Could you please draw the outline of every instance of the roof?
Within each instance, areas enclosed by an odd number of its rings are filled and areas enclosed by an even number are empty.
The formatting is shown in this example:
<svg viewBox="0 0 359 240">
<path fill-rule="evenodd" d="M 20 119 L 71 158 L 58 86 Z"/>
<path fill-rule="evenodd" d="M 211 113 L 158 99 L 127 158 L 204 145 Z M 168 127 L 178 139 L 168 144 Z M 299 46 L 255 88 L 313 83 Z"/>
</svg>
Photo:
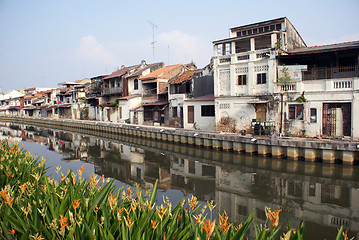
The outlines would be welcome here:
<svg viewBox="0 0 359 240">
<path fill-rule="evenodd" d="M 194 74 L 198 71 L 196 70 L 191 70 L 193 71 L 188 71 L 184 72 L 178 76 L 179 77 L 173 79 L 168 82 L 171 84 L 177 84 L 186 82 L 192 79 Z"/>
<path fill-rule="evenodd" d="M 136 97 L 140 97 L 140 95 L 138 94 L 133 94 L 135 95 L 131 95 L 123 97 L 118 98 L 118 100 L 126 100 L 131 99 Z"/>
<path fill-rule="evenodd" d="M 162 101 L 164 100 L 160 101 L 152 102 L 148 103 L 144 103 L 143 106 L 157 106 L 164 105 L 168 104 L 168 101 Z"/>
<path fill-rule="evenodd" d="M 213 95 L 208 95 L 192 99 L 186 100 L 187 101 L 214 101 L 214 95 L 212 94 Z"/>
<path fill-rule="evenodd" d="M 231 31 L 235 31 L 246 28 L 250 28 L 258 26 L 272 24 L 276 22 L 281 22 L 285 21 L 286 17 L 280 17 L 282 18 L 273 19 L 260 22 L 244 25 L 231 28 L 230 29 Z"/>
<path fill-rule="evenodd" d="M 120 69 L 105 77 L 102 79 L 104 80 L 117 77 L 121 77 L 123 75 L 127 73 L 127 71 L 137 66 L 138 65 L 133 65 L 135 66 L 125 67 Z"/>
<path fill-rule="evenodd" d="M 164 63 L 163 65 L 163 62 L 159 62 L 161 63 L 156 63 L 150 64 L 142 69 L 141 69 L 137 71 L 136 71 L 128 76 L 126 77 L 136 77 L 140 76 L 143 72 L 144 71 L 150 68 L 150 69 L 152 68 L 156 68 L 156 67 L 160 68 L 163 67 Z"/>
<path fill-rule="evenodd" d="M 156 79 L 160 77 L 165 79 L 169 79 L 173 77 L 173 75 L 172 70 L 184 66 L 181 64 L 175 64 L 177 65 L 172 65 L 163 67 L 142 77 L 141 76 L 140 80 L 147 80 Z"/>
<path fill-rule="evenodd" d="M 333 44 L 317 46 L 313 46 L 304 48 L 301 48 L 295 49 L 290 52 L 289 51 L 289 55 L 296 54 L 318 53 L 325 52 L 329 52 L 341 50 L 354 49 L 358 49 L 359 47 L 359 41 L 353 41 L 349 42 L 346 42 Z"/>
</svg>

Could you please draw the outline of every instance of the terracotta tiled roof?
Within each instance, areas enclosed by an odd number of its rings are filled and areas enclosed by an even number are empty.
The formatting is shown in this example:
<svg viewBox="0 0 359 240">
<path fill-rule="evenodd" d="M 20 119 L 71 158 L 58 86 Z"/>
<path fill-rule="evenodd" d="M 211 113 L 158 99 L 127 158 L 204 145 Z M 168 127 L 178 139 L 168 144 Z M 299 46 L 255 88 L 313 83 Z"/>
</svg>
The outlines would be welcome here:
<svg viewBox="0 0 359 240">
<path fill-rule="evenodd" d="M 147 80 L 156 79 L 160 77 L 165 79 L 169 79 L 173 77 L 174 77 L 171 70 L 181 67 L 183 67 L 183 65 L 179 64 L 175 65 L 172 65 L 163 67 L 155 71 L 140 78 L 140 80 Z"/>
<path fill-rule="evenodd" d="M 183 83 L 188 81 L 192 79 L 195 72 L 196 74 L 197 70 L 192 70 L 194 71 L 187 71 L 182 73 L 182 74 L 175 78 L 169 81 L 170 84 L 174 84 Z"/>
<path fill-rule="evenodd" d="M 125 74 L 131 69 L 137 66 L 136 64 L 135 66 L 125 67 L 116 71 L 109 75 L 103 78 L 103 80 L 104 80 L 116 77 L 120 77 Z"/>
<path fill-rule="evenodd" d="M 136 71 L 128 76 L 129 77 L 137 77 L 141 75 L 143 71 L 144 71 L 150 68 L 151 69 L 156 68 L 160 69 L 159 68 L 163 67 L 164 63 L 163 65 L 163 62 L 159 62 L 161 63 L 156 63 L 150 64 L 142 69 L 141 69 L 137 71 Z"/>
</svg>

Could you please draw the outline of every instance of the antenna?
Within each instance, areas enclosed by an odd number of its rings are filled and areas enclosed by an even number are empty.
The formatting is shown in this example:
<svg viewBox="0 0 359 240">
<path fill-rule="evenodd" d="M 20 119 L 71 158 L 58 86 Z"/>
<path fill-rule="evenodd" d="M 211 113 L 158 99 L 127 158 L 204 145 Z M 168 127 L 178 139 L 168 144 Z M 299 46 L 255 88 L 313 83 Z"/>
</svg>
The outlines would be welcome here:
<svg viewBox="0 0 359 240">
<path fill-rule="evenodd" d="M 148 20 L 147 20 L 150 25 L 152 26 L 153 37 L 152 41 L 153 40 L 151 43 L 153 51 L 153 62 L 155 61 L 154 57 L 155 47 L 155 42 L 156 42 L 154 38 L 154 34 L 155 28 L 159 27 L 158 26 L 150 21 Z"/>
</svg>

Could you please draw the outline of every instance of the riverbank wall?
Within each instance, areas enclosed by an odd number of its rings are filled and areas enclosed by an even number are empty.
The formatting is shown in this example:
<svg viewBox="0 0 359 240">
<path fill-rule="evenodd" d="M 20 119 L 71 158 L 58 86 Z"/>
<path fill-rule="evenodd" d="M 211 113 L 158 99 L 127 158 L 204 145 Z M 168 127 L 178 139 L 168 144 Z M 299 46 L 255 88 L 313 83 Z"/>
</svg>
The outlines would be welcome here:
<svg viewBox="0 0 359 240">
<path fill-rule="evenodd" d="M 60 128 L 67 130 L 76 129 L 90 133 L 93 132 L 103 132 L 111 134 L 118 134 L 169 142 L 176 144 L 190 145 L 207 148 L 219 151 L 230 151 L 267 156 L 274 158 L 282 158 L 294 160 L 301 160 L 313 162 L 317 161 L 330 164 L 334 164 L 355 165 L 359 163 L 359 141 L 341 140 L 322 140 L 299 138 L 285 138 L 273 139 L 266 136 L 257 136 L 247 135 L 243 136 L 239 134 L 214 132 L 197 130 L 163 127 L 113 123 L 83 120 L 58 119 L 0 116 L 0 121 L 4 121 L 25 124 L 43 126 L 51 128 Z"/>
</svg>

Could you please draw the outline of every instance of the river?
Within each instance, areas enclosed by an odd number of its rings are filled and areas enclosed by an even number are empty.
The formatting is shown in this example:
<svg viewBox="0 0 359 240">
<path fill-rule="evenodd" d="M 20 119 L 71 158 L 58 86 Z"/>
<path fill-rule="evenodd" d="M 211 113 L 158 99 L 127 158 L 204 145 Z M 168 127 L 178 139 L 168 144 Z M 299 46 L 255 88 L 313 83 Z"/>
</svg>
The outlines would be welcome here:
<svg viewBox="0 0 359 240">
<path fill-rule="evenodd" d="M 260 224 L 265 222 L 265 207 L 269 207 L 273 210 L 282 209 L 280 216 L 280 223 L 285 229 L 289 221 L 293 228 L 299 228 L 301 222 L 305 220 L 307 235 L 307 239 L 333 239 L 342 224 L 348 230 L 349 236 L 359 238 L 359 166 L 332 165 L 314 162 L 292 161 L 281 159 L 275 159 L 228 152 L 217 151 L 208 149 L 126 136 L 101 134 L 93 135 L 27 125 L 0 122 L 0 138 L 4 139 L 10 136 L 11 140 L 22 142 L 25 149 L 38 156 L 45 158 L 49 174 L 58 179 L 55 167 L 60 166 L 63 174 L 70 169 L 77 170 L 84 164 L 85 169 L 84 176 L 88 178 L 94 173 L 107 178 L 113 178 L 117 187 L 135 186 L 135 182 L 145 189 L 151 188 L 158 178 L 159 182 L 157 202 L 162 202 L 163 196 L 167 196 L 172 202 L 176 203 L 183 198 L 189 198 L 194 194 L 203 205 L 207 201 L 214 200 L 217 213 L 227 212 L 231 221 L 237 223 L 244 222 L 249 215 L 254 211 L 256 221 Z M 255 230 L 251 229 L 249 234 L 253 238 Z"/>
</svg>

